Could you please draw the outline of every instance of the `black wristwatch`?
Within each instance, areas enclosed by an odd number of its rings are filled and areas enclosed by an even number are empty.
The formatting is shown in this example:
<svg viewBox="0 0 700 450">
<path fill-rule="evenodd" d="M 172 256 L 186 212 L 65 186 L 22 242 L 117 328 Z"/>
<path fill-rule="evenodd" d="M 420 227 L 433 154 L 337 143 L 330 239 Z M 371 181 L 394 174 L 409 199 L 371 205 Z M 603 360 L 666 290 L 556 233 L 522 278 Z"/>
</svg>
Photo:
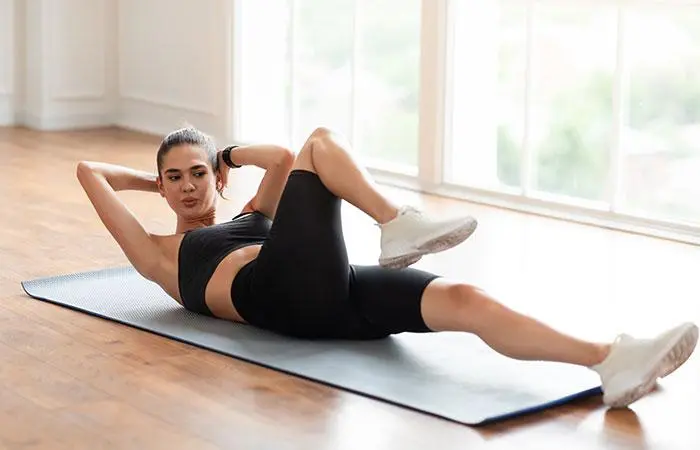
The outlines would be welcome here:
<svg viewBox="0 0 700 450">
<path fill-rule="evenodd" d="M 222 152 L 222 159 L 226 165 L 230 168 L 239 168 L 243 166 L 236 164 L 231 161 L 230 156 L 231 151 L 240 146 L 234 145 L 225 148 Z"/>
</svg>

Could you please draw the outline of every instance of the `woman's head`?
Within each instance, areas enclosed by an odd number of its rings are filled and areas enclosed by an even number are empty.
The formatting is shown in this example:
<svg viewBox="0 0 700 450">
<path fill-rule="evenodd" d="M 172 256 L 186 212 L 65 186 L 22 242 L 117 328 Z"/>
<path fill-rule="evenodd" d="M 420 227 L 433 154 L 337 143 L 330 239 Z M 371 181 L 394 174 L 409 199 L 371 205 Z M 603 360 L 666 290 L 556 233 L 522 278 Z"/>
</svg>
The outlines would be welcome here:
<svg viewBox="0 0 700 450">
<path fill-rule="evenodd" d="M 161 143 L 157 153 L 158 184 L 161 194 L 176 213 L 185 218 L 195 218 L 209 214 L 216 207 L 216 193 L 221 194 L 223 187 L 219 173 L 217 149 L 214 140 L 209 136 L 193 127 L 188 127 L 176 130 L 168 134 Z"/>
</svg>

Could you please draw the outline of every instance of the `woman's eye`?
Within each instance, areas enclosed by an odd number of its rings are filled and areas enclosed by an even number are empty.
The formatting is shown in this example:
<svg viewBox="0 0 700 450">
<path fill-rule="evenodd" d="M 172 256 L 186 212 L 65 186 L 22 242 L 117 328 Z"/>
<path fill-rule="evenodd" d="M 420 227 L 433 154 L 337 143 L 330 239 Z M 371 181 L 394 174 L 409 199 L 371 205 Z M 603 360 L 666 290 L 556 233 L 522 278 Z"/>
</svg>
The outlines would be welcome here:
<svg viewBox="0 0 700 450">
<path fill-rule="evenodd" d="M 180 178 L 177 176 L 170 176 L 169 179 L 171 181 L 175 181 Z"/>
<path fill-rule="evenodd" d="M 205 175 L 205 172 L 199 172 L 194 174 L 196 175 L 194 176 L 200 177 Z"/>
</svg>

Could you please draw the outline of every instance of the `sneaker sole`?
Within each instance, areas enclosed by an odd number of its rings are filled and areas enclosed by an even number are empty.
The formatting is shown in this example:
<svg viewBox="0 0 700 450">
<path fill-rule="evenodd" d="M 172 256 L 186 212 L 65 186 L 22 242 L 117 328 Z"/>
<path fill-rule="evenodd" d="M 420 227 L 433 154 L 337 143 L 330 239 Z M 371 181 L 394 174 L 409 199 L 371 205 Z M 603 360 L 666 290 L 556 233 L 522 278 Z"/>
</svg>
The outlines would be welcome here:
<svg viewBox="0 0 700 450">
<path fill-rule="evenodd" d="M 663 360 L 659 376 L 659 378 L 664 378 L 672 373 L 687 361 L 694 351 L 696 347 L 699 335 L 698 327 L 694 325 L 689 325 L 682 335 L 681 341 L 672 347 L 670 351 Z"/>
<path fill-rule="evenodd" d="M 379 263 L 382 267 L 394 269 L 398 269 L 407 267 L 419 261 L 423 255 L 445 251 L 458 245 L 468 239 L 474 232 L 478 225 L 478 221 L 474 220 L 468 224 L 439 237 L 432 239 L 417 247 L 417 251 L 397 257 L 380 259 Z"/>
<path fill-rule="evenodd" d="M 698 327 L 693 324 L 688 324 L 673 341 L 669 348 L 662 352 L 662 356 L 658 362 L 652 366 L 646 377 L 644 382 L 629 390 L 623 392 L 613 398 L 606 399 L 606 403 L 613 408 L 623 408 L 643 397 L 653 390 L 656 385 L 657 379 L 668 376 L 686 362 L 693 353 L 698 341 Z"/>
</svg>

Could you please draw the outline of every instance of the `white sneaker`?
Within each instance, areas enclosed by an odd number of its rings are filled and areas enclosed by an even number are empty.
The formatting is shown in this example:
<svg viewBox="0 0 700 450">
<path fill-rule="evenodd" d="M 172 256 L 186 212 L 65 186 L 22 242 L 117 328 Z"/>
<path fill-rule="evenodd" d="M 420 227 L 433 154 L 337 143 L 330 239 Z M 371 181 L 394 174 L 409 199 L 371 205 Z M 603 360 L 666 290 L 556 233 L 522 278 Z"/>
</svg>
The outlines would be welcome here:
<svg viewBox="0 0 700 450">
<path fill-rule="evenodd" d="M 437 220 L 429 219 L 416 209 L 409 206 L 400 207 L 397 217 L 385 224 L 379 225 L 381 229 L 381 253 L 379 259 L 379 264 L 384 267 L 393 268 L 402 268 L 407 267 L 421 259 L 422 255 L 443 251 L 451 248 L 465 241 L 475 230 L 478 222 L 472 217 L 466 216 L 449 219 Z"/>
<path fill-rule="evenodd" d="M 667 376 L 687 361 L 695 349 L 698 338 L 698 327 L 692 323 L 684 323 L 652 339 L 637 339 L 624 334 L 620 335 L 613 344 L 609 355 L 603 362 L 590 368 L 599 374 L 602 380 L 603 400 L 606 405 L 616 408 L 625 407 L 651 392 L 655 386 L 657 379 Z"/>
</svg>

